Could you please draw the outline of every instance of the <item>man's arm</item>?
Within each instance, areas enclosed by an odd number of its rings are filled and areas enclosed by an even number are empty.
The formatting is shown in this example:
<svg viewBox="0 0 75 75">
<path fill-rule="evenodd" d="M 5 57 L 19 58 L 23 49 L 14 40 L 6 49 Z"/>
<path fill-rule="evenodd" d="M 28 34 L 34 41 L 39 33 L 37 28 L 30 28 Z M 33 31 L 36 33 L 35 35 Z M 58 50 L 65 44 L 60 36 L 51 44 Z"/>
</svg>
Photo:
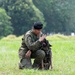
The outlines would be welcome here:
<svg viewBox="0 0 75 75">
<path fill-rule="evenodd" d="M 42 45 L 42 41 L 46 38 L 46 35 L 44 35 L 38 39 L 38 40 L 34 42 L 32 41 L 33 39 L 30 35 L 26 35 L 28 36 L 25 36 L 25 42 L 28 48 L 33 51 L 40 49 Z"/>
<path fill-rule="evenodd" d="M 38 50 L 41 46 L 41 42 L 38 40 L 34 42 L 31 40 L 33 39 L 30 35 L 26 35 L 25 38 L 25 43 L 29 49 L 33 51 Z"/>
</svg>

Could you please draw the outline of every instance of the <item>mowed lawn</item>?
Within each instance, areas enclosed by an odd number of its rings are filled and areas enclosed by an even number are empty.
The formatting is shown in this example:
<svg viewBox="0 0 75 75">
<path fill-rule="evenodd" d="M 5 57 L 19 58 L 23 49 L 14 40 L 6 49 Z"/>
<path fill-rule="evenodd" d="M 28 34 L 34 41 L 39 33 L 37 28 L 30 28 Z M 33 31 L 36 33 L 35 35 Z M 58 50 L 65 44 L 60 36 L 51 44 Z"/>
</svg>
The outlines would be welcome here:
<svg viewBox="0 0 75 75">
<path fill-rule="evenodd" d="M 19 39 L 12 38 L 8 39 L 1 39 L 0 42 L 0 75 L 75 75 L 75 39 L 74 39 L 75 37 L 71 38 L 71 36 L 69 39 L 67 35 L 66 37 L 60 36 L 52 36 L 54 37 L 49 37 L 47 38 L 50 42 L 52 44 L 53 60 L 53 70 L 38 70 L 30 69 L 32 70 L 27 69 L 21 70 L 18 69 L 18 64 L 19 60 L 18 55 L 18 50 L 21 44 L 21 38 Z"/>
</svg>

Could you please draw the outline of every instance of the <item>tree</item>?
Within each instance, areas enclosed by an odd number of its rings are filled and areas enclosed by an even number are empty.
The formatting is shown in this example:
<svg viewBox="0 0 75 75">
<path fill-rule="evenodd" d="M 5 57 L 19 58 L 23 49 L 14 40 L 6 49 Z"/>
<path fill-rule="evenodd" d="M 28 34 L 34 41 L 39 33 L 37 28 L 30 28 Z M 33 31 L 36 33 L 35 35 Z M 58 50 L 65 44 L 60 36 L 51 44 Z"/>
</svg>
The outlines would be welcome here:
<svg viewBox="0 0 75 75">
<path fill-rule="evenodd" d="M 0 37 L 4 36 L 8 36 L 7 35 L 12 33 L 13 29 L 11 25 L 10 19 L 11 19 L 6 13 L 6 11 L 4 9 L 0 8 Z"/>
<path fill-rule="evenodd" d="M 44 27 L 44 32 L 50 32 L 59 33 L 57 32 L 65 33 L 69 34 L 71 32 L 75 32 L 75 8 L 74 3 L 75 5 L 75 0 L 40 0 L 42 1 L 38 0 L 0 0 L 0 7 L 4 8 L 9 16 L 11 17 L 11 22 L 14 29 L 13 33 L 17 35 L 21 35 L 31 28 L 33 24 L 33 22 L 40 20 L 42 22 L 43 22 L 45 29 Z"/>
<path fill-rule="evenodd" d="M 31 28 L 34 22 L 37 21 L 42 21 L 44 24 L 45 27 L 46 23 L 44 22 L 44 18 L 42 12 L 40 12 L 40 10 L 36 8 L 33 4 L 32 0 L 5 0 L 4 2 L 3 0 L 0 6 L 4 8 L 7 12 L 7 13 L 11 18 L 11 22 L 14 29 L 14 32 L 13 33 L 17 35 L 21 35 Z"/>
<path fill-rule="evenodd" d="M 43 12 L 45 19 L 47 23 L 46 28 L 45 28 L 47 32 L 52 32 L 59 33 L 57 32 L 65 33 L 69 33 L 73 31 L 74 33 L 75 31 L 75 0 L 40 0 L 42 1 L 38 0 L 33 0 L 33 2 L 36 6 L 36 7 L 40 9 L 41 12 Z"/>
</svg>

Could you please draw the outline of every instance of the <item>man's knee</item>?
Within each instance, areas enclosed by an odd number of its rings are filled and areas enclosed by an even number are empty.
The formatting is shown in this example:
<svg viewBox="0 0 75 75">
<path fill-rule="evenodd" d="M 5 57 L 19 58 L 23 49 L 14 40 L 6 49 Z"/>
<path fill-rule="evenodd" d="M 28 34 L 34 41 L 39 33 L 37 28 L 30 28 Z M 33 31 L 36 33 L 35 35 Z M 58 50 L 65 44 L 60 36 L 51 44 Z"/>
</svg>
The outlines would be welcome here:
<svg viewBox="0 0 75 75">
<path fill-rule="evenodd" d="M 39 50 L 36 52 L 37 58 L 43 59 L 45 56 L 45 52 L 43 50 Z"/>
</svg>

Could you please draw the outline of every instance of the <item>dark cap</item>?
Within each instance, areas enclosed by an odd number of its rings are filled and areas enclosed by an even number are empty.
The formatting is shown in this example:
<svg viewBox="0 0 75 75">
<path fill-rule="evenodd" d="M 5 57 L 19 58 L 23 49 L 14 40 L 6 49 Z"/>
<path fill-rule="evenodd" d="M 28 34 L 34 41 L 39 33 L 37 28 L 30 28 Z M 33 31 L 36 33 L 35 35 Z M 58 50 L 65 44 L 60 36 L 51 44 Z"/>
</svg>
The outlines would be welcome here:
<svg viewBox="0 0 75 75">
<path fill-rule="evenodd" d="M 43 28 L 43 24 L 40 22 L 35 22 L 33 25 L 34 30 L 35 29 L 39 29 L 38 30 Z"/>
</svg>

